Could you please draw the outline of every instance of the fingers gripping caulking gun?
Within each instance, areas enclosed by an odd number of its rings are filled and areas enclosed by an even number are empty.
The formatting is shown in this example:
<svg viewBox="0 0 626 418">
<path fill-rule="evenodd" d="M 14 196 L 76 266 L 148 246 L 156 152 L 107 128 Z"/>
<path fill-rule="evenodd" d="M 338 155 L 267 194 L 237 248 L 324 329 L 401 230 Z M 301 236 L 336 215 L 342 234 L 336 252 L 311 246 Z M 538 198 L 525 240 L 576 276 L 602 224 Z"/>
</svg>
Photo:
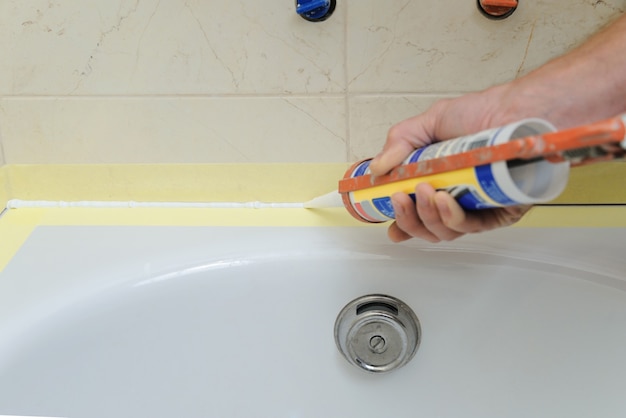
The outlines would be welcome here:
<svg viewBox="0 0 626 418">
<path fill-rule="evenodd" d="M 437 189 L 450 192 L 465 210 L 470 210 L 547 202 L 557 197 L 563 190 L 567 182 L 570 168 L 586 164 L 623 158 L 626 154 L 626 113 L 619 116 L 584 126 L 558 131 L 549 123 L 540 119 L 528 119 L 498 128 L 446 141 L 438 142 L 416 150 L 407 157 L 403 163 L 384 176 L 374 177 L 369 172 L 370 159 L 358 162 L 351 166 L 340 181 L 338 190 L 343 204 L 352 216 L 364 222 L 384 222 L 395 218 L 390 197 L 397 192 L 404 192 L 414 197 L 415 186 L 419 183 L 427 182 Z M 307 207 L 321 207 L 313 199 Z"/>
</svg>

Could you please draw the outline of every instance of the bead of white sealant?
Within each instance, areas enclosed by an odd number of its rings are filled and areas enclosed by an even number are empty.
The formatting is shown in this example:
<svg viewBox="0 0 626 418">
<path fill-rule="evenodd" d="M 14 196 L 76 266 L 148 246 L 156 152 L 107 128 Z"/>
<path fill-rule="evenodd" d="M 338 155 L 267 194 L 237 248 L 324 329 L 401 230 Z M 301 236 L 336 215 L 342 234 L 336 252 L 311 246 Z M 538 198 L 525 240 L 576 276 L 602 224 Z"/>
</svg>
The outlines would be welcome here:
<svg viewBox="0 0 626 418">
<path fill-rule="evenodd" d="M 13 199 L 7 203 L 7 209 L 32 208 L 199 208 L 232 209 L 261 209 L 276 208 L 280 209 L 289 208 L 302 208 L 305 206 L 300 202 L 262 202 L 258 201 L 244 202 L 146 202 L 124 201 L 74 201 L 72 202 L 64 201 L 25 200 Z"/>
</svg>

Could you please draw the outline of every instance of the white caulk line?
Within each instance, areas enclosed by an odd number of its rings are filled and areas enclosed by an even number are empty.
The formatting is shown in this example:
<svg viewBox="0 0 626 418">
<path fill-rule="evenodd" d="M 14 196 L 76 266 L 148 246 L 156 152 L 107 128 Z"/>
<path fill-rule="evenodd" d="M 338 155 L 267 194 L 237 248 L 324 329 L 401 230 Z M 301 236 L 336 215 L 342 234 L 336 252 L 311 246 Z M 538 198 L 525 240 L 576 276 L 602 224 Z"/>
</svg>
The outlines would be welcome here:
<svg viewBox="0 0 626 418">
<path fill-rule="evenodd" d="M 12 199 L 7 204 L 7 209 L 36 208 L 100 208 L 104 209 L 109 208 L 204 208 L 227 209 L 238 209 L 242 208 L 249 209 L 286 208 L 304 208 L 304 203 L 278 202 L 262 202 L 258 201 L 244 202 L 146 202 L 124 201 L 60 201 L 26 200 Z"/>
</svg>

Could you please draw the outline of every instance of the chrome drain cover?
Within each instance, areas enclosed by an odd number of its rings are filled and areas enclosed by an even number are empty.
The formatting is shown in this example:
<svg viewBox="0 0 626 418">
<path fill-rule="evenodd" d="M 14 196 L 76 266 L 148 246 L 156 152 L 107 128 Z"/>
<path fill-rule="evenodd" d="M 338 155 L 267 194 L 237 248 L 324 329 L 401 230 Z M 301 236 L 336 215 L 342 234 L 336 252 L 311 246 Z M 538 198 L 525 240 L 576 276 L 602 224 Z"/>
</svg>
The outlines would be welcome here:
<svg viewBox="0 0 626 418">
<path fill-rule="evenodd" d="M 411 360 L 418 349 L 421 337 L 421 330 L 419 320 L 413 311 L 403 302 L 396 298 L 385 295 L 375 294 L 360 297 L 347 304 L 338 315 L 335 324 L 334 332 L 336 345 L 345 358 L 352 364 L 364 370 L 374 373 L 384 373 L 401 367 Z"/>
</svg>

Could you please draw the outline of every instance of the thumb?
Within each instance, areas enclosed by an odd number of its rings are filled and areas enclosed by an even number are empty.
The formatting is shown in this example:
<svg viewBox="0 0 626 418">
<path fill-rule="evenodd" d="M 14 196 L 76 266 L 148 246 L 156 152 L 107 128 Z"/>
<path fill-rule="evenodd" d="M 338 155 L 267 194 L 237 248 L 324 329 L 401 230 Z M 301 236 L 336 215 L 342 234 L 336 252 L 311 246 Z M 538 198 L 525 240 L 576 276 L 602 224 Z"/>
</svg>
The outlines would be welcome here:
<svg viewBox="0 0 626 418">
<path fill-rule="evenodd" d="M 408 142 L 404 141 L 388 141 L 381 152 L 372 159 L 369 166 L 372 176 L 380 176 L 385 174 L 392 170 L 395 167 L 401 164 L 408 155 L 416 148 Z"/>
<path fill-rule="evenodd" d="M 402 163 L 410 153 L 416 149 L 429 144 L 433 141 L 432 136 L 428 134 L 428 128 L 424 125 L 425 119 L 423 114 L 403 121 L 391 127 L 389 131 L 382 151 L 375 157 L 371 161 L 369 167 L 372 175 L 377 176 L 383 175 Z"/>
</svg>

